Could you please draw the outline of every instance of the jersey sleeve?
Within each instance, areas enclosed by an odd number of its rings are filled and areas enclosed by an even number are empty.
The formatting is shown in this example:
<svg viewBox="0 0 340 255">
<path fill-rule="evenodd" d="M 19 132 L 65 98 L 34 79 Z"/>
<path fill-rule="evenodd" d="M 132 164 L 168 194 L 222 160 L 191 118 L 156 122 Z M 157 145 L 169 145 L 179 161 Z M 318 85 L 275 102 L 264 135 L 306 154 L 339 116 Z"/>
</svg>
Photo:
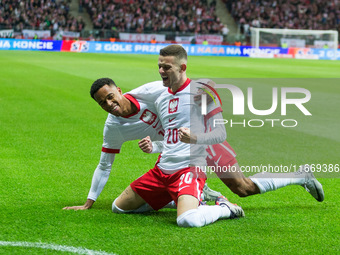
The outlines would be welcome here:
<svg viewBox="0 0 340 255">
<path fill-rule="evenodd" d="M 223 118 L 222 114 L 221 114 L 223 110 L 219 104 L 217 106 L 212 103 L 210 103 L 207 108 L 207 112 L 209 112 L 204 116 L 204 120 L 206 131 L 210 131 L 208 130 L 213 126 L 214 122 L 214 119 L 221 119 Z M 221 115 L 217 116 L 215 116 L 219 114 Z"/>
<path fill-rule="evenodd" d="M 221 107 L 218 103 L 211 102 L 207 107 L 208 113 L 204 117 L 205 129 L 205 133 L 203 134 L 197 134 L 197 144 L 204 144 L 209 145 L 221 143 L 225 140 L 227 136 L 225 126 L 222 124 L 216 124 L 214 123 L 216 119 L 223 119 L 222 112 L 223 111 Z M 215 122 L 218 123 L 222 123 L 220 122 Z"/>
<path fill-rule="evenodd" d="M 227 136 L 226 134 L 226 130 L 224 125 L 222 124 L 218 124 L 214 126 L 212 126 L 208 131 L 207 129 L 205 133 L 197 134 L 197 144 L 202 144 L 209 145 L 216 144 L 224 142 L 224 139 L 225 141 Z M 219 112 L 211 117 L 210 120 L 217 119 L 222 119 L 222 115 L 221 112 Z"/>
<path fill-rule="evenodd" d="M 163 141 L 153 141 L 152 144 L 152 152 L 150 153 L 161 153 L 163 151 L 163 147 L 164 147 Z"/>
<path fill-rule="evenodd" d="M 111 171 L 112 165 L 114 161 L 115 155 L 114 153 L 108 153 L 102 152 L 101 155 L 100 161 L 93 175 L 91 186 L 88 196 L 88 199 L 95 201 L 101 193 L 107 182 Z"/>
<path fill-rule="evenodd" d="M 125 140 L 122 136 L 120 131 L 119 128 L 107 121 L 105 124 L 103 135 L 103 139 L 102 152 L 108 153 L 112 153 L 116 154 L 121 152 L 120 151 L 121 147 Z"/>
<path fill-rule="evenodd" d="M 105 123 L 104 130 L 104 141 L 102 146 L 102 150 L 99 164 L 95 170 L 92 178 L 91 187 L 88 195 L 88 199 L 95 201 L 101 193 L 107 182 L 110 174 L 113 163 L 115 158 L 115 154 L 119 153 L 123 142 L 124 142 L 120 132 L 118 128 L 114 124 L 110 123 L 110 115 Z"/>
</svg>

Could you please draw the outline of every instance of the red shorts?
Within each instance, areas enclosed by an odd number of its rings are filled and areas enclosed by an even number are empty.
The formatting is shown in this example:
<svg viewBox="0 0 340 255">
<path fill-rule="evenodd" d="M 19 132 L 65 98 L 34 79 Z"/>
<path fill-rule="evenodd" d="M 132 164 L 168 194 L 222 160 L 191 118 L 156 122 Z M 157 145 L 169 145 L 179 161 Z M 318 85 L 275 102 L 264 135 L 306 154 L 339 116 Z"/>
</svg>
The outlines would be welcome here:
<svg viewBox="0 0 340 255">
<path fill-rule="evenodd" d="M 174 200 L 177 205 L 177 200 L 179 196 L 184 195 L 191 195 L 195 197 L 200 200 L 201 195 L 206 179 L 206 175 L 198 169 L 194 168 L 185 168 L 178 171 L 173 174 L 165 174 L 156 166 L 130 184 L 131 188 L 147 202 L 154 210 L 158 210 L 162 208 L 166 205 L 173 200 Z"/>
<path fill-rule="evenodd" d="M 236 156 L 236 154 L 232 147 L 229 145 L 227 141 L 225 141 L 221 144 L 219 144 L 209 145 L 207 149 L 208 154 L 209 154 L 206 159 L 208 167 L 209 166 L 215 166 L 228 167 L 232 166 L 237 163 Z M 221 178 L 223 176 L 219 176 L 218 172 L 215 173 Z M 224 178 L 226 178 L 225 175 Z"/>
</svg>

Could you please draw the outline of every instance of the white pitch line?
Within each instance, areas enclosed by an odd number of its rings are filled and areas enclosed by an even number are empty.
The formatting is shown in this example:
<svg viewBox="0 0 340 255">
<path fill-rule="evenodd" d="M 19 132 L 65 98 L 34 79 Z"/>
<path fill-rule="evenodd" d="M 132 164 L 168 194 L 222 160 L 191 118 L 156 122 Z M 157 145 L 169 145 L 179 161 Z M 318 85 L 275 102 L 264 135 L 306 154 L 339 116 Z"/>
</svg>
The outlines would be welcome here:
<svg viewBox="0 0 340 255">
<path fill-rule="evenodd" d="M 46 249 L 59 251 L 64 252 L 69 252 L 84 255 L 114 255 L 116 254 L 100 251 L 96 251 L 84 248 L 61 245 L 43 243 L 33 242 L 16 242 L 4 241 L 0 241 L 0 246 L 24 247 L 28 247 Z"/>
</svg>

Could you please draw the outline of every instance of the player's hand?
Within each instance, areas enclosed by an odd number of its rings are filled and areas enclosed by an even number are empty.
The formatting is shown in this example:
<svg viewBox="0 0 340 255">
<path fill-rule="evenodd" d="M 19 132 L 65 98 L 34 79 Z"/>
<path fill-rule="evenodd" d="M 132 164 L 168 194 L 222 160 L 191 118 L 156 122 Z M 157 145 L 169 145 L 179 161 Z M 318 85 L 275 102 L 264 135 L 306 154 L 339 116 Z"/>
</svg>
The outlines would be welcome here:
<svg viewBox="0 0 340 255">
<path fill-rule="evenodd" d="M 86 210 L 90 209 L 95 201 L 91 200 L 92 199 L 87 199 L 86 203 L 84 205 L 80 206 L 76 206 L 64 207 L 63 210 Z"/>
<path fill-rule="evenodd" d="M 179 129 L 179 138 L 181 142 L 187 143 L 196 144 L 197 140 L 197 136 L 192 133 L 191 133 L 189 128 L 182 127 L 180 128 Z"/>
<path fill-rule="evenodd" d="M 76 206 L 64 207 L 63 210 L 86 210 L 91 209 L 84 206 L 86 205 L 81 205 L 83 206 Z"/>
<path fill-rule="evenodd" d="M 138 142 L 138 144 L 141 150 L 146 153 L 151 153 L 153 148 L 152 143 L 152 142 L 149 136 L 148 136 L 144 138 Z"/>
</svg>

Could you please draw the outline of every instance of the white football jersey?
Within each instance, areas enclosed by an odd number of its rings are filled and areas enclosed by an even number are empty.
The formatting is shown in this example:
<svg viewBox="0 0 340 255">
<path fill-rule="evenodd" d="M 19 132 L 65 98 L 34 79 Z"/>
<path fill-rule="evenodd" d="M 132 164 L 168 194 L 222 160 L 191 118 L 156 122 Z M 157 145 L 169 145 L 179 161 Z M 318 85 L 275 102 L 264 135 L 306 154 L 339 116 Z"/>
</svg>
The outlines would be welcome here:
<svg viewBox="0 0 340 255">
<path fill-rule="evenodd" d="M 123 143 L 130 140 L 141 139 L 148 136 L 155 141 L 160 140 L 169 147 L 163 151 L 164 158 L 161 158 L 163 164 L 159 167 L 169 170 L 177 170 L 186 167 L 190 164 L 190 149 L 193 145 L 182 143 L 178 141 L 178 127 L 190 127 L 190 114 L 191 110 L 200 111 L 199 105 L 190 104 L 190 92 L 188 87 L 181 93 L 178 92 L 174 95 L 168 93 L 168 88 L 164 87 L 162 81 L 157 81 L 146 84 L 131 91 L 124 95 L 133 103 L 134 103 L 139 110 L 136 114 L 126 117 L 119 117 L 109 114 L 106 121 L 104 129 L 104 139 L 100 161 L 94 173 L 88 198 L 95 201 L 98 197 L 106 184 L 110 174 L 111 168 L 115 158 L 115 154 L 119 153 Z M 155 105 L 160 105 L 162 101 L 166 102 L 165 107 L 164 115 L 168 115 L 166 111 L 171 111 L 171 118 L 165 116 L 163 122 L 168 122 L 167 129 L 171 134 L 164 139 L 164 130 Z M 204 145 L 202 153 L 203 161 L 195 161 L 196 165 L 201 164 L 205 165 L 206 150 Z M 197 125 L 198 130 L 192 128 L 195 134 L 202 132 L 201 125 Z M 187 84 L 182 86 L 184 88 L 190 83 L 189 78 Z M 176 121 L 176 127 L 172 126 Z M 186 107 L 182 109 L 182 105 Z M 182 152 L 187 153 L 182 155 Z"/>
<path fill-rule="evenodd" d="M 154 103 L 161 93 L 166 89 L 163 85 L 157 86 L 153 83 L 148 83 L 129 92 L 124 95 L 127 98 L 137 107 L 138 111 L 136 114 L 125 117 L 117 117 L 111 114 L 108 115 L 104 128 L 104 139 L 100 161 L 94 173 L 88 198 L 95 201 L 98 197 L 106 184 L 115 158 L 115 154 L 120 153 L 121 146 L 124 142 L 132 140 L 141 139 L 147 136 L 156 141 L 162 141 L 164 137 L 164 131 L 159 120 Z"/>
<path fill-rule="evenodd" d="M 187 80 L 175 94 L 169 89 L 163 92 L 155 102 L 156 108 L 164 130 L 164 136 L 163 149 L 158 166 L 164 173 L 169 174 L 190 166 L 205 166 L 207 153 L 206 150 L 206 145 L 198 144 L 188 144 L 180 141 L 178 135 L 180 127 L 184 127 L 189 128 L 192 133 L 197 134 L 202 134 L 205 132 L 204 117 L 201 113 L 201 108 L 200 103 L 194 101 L 194 98 L 197 94 L 198 87 L 201 87 L 201 85 L 190 81 L 188 78 Z M 225 136 L 220 139 L 217 143 L 224 142 Z"/>
<path fill-rule="evenodd" d="M 132 140 L 141 139 L 147 136 L 150 136 L 151 140 L 163 140 L 164 132 L 157 114 L 154 102 L 165 89 L 162 85 L 157 86 L 156 82 L 151 83 L 139 87 L 123 95 L 137 106 L 138 112 L 133 115 L 125 117 L 117 117 L 111 114 L 108 115 L 104 129 L 104 133 L 103 152 L 119 153 L 121 147 L 124 142 Z"/>
</svg>

